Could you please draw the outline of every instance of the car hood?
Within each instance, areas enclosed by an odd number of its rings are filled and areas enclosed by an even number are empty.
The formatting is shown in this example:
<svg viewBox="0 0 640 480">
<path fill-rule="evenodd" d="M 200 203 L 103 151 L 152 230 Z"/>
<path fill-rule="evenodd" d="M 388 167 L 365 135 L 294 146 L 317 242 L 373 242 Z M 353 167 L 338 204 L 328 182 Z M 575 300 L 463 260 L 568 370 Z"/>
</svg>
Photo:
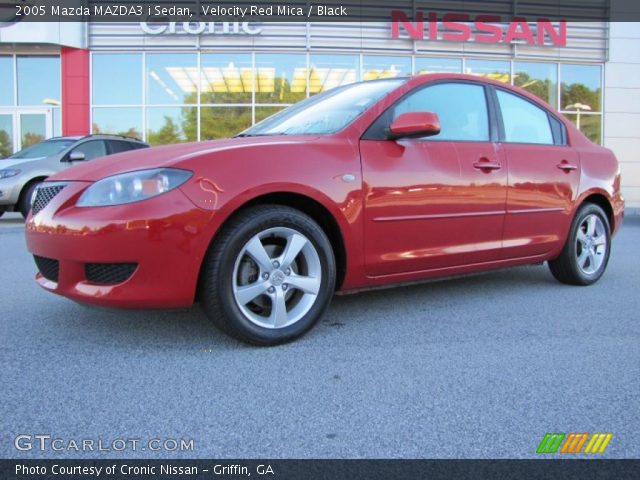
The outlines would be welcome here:
<svg viewBox="0 0 640 480">
<path fill-rule="evenodd" d="M 0 160 L 0 169 L 18 168 L 19 167 L 32 162 L 40 161 L 48 157 L 37 157 L 35 158 L 27 158 L 15 159 L 9 158 Z"/>
<path fill-rule="evenodd" d="M 317 137 L 308 135 L 298 136 L 280 136 L 271 136 L 244 137 L 210 141 L 186 143 L 142 149 L 117 154 L 86 162 L 63 171 L 49 178 L 52 181 L 95 181 L 106 177 L 138 170 L 169 167 L 180 168 L 186 162 L 198 157 L 207 157 L 214 156 L 211 160 L 215 159 L 215 153 L 233 149 L 237 149 L 239 153 L 238 160 L 242 159 L 241 151 L 247 148 L 278 144 L 283 145 L 289 144 L 294 146 L 311 140 Z"/>
</svg>

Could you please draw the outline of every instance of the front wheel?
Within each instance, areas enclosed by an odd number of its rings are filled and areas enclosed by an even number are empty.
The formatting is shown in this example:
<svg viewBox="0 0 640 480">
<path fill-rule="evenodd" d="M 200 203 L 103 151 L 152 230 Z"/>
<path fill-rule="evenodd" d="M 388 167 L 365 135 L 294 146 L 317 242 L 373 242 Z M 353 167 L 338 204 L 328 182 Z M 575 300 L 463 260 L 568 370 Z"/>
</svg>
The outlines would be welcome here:
<svg viewBox="0 0 640 480">
<path fill-rule="evenodd" d="M 563 283 L 574 285 L 590 285 L 596 282 L 603 275 L 609 260 L 611 244 L 611 235 L 609 222 L 607 216 L 601 208 L 594 204 L 586 203 L 579 209 L 572 223 L 568 238 L 563 250 L 558 258 L 549 262 L 549 268 L 556 279 Z"/>
<path fill-rule="evenodd" d="M 36 189 L 42 182 L 40 181 L 36 181 L 29 184 L 26 188 L 21 197 L 18 208 L 22 216 L 26 219 L 31 209 L 32 198 Z"/>
<path fill-rule="evenodd" d="M 275 205 L 266 205 L 252 208 L 241 213 L 216 237 L 203 265 L 200 289 L 201 303 L 206 313 L 220 329 L 245 342 L 260 345 L 273 345 L 289 341 L 305 333 L 317 322 L 327 307 L 333 294 L 336 274 L 335 260 L 331 245 L 324 231 L 313 219 L 293 208 Z"/>
</svg>

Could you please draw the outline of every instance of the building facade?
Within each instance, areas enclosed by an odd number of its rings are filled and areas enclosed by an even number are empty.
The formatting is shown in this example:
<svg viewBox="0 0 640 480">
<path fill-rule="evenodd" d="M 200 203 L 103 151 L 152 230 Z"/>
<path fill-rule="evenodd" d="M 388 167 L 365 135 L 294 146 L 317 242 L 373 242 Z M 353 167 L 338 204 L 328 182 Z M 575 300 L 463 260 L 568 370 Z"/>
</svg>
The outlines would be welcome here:
<svg viewBox="0 0 640 480">
<path fill-rule="evenodd" d="M 538 95 L 573 121 L 593 141 L 612 148 L 621 162 L 624 195 L 631 210 L 640 208 L 640 137 L 635 126 L 640 114 L 640 31 L 638 23 L 578 22 L 546 24 L 494 24 L 483 29 L 476 24 L 431 24 L 424 31 L 413 22 L 314 23 L 206 23 L 150 25 L 138 23 L 61 24 L 57 30 L 44 23 L 39 36 L 34 23 L 0 28 L 0 157 L 48 137 L 64 134 L 113 133 L 138 137 L 154 145 L 219 138 L 233 135 L 287 106 L 322 91 L 356 81 L 432 72 L 461 72 L 485 76 L 518 85 Z"/>
</svg>

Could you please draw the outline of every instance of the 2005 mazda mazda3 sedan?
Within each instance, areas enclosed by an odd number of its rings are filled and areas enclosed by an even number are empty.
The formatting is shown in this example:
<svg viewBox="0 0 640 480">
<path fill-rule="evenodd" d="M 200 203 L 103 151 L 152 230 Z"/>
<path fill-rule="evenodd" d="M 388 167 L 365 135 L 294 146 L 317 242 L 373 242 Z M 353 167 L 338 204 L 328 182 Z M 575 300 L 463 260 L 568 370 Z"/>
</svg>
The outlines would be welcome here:
<svg viewBox="0 0 640 480">
<path fill-rule="evenodd" d="M 46 289 L 81 302 L 114 307 L 186 307 L 198 300 L 211 320 L 221 329 L 246 342 L 267 346 L 291 340 L 306 332 L 322 315 L 335 291 L 345 292 L 384 285 L 547 261 L 553 275 L 563 283 L 589 286 L 602 276 L 609 258 L 612 236 L 624 219 L 618 163 L 611 151 L 590 142 L 574 125 L 528 92 L 493 81 L 465 75 L 436 74 L 357 83 L 333 89 L 291 106 L 231 139 L 168 146 L 123 153 L 68 169 L 48 179 L 37 190 L 26 226 L 27 243 L 38 267 L 37 282 Z"/>
</svg>

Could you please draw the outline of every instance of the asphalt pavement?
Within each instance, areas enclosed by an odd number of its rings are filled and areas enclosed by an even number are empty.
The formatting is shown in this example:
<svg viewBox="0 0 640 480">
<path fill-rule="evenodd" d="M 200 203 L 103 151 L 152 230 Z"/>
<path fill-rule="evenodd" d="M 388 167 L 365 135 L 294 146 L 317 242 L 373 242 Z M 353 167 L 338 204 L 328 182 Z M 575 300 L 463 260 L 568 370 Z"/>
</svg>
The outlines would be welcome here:
<svg viewBox="0 0 640 480">
<path fill-rule="evenodd" d="M 0 419 L 0 457 L 7 458 L 509 458 L 539 457 L 535 450 L 546 432 L 610 432 L 614 435 L 603 458 L 640 458 L 640 217 L 629 218 L 614 243 L 608 271 L 598 284 L 590 287 L 573 287 L 557 284 L 545 266 L 517 268 L 433 283 L 335 298 L 325 319 L 303 338 L 285 346 L 265 348 L 248 347 L 217 332 L 198 307 L 181 311 L 114 311 L 90 309 L 41 290 L 34 282 L 35 266 L 25 247 L 22 223 L 13 213 L 0 219 Z M 46 438 L 44 451 L 35 436 L 41 433 L 61 440 L 54 451 Z M 94 440 L 94 450 L 82 450 L 82 440 Z M 184 440 L 185 449 L 176 448 L 172 441 Z M 165 451 L 150 450 L 166 441 Z"/>
</svg>

